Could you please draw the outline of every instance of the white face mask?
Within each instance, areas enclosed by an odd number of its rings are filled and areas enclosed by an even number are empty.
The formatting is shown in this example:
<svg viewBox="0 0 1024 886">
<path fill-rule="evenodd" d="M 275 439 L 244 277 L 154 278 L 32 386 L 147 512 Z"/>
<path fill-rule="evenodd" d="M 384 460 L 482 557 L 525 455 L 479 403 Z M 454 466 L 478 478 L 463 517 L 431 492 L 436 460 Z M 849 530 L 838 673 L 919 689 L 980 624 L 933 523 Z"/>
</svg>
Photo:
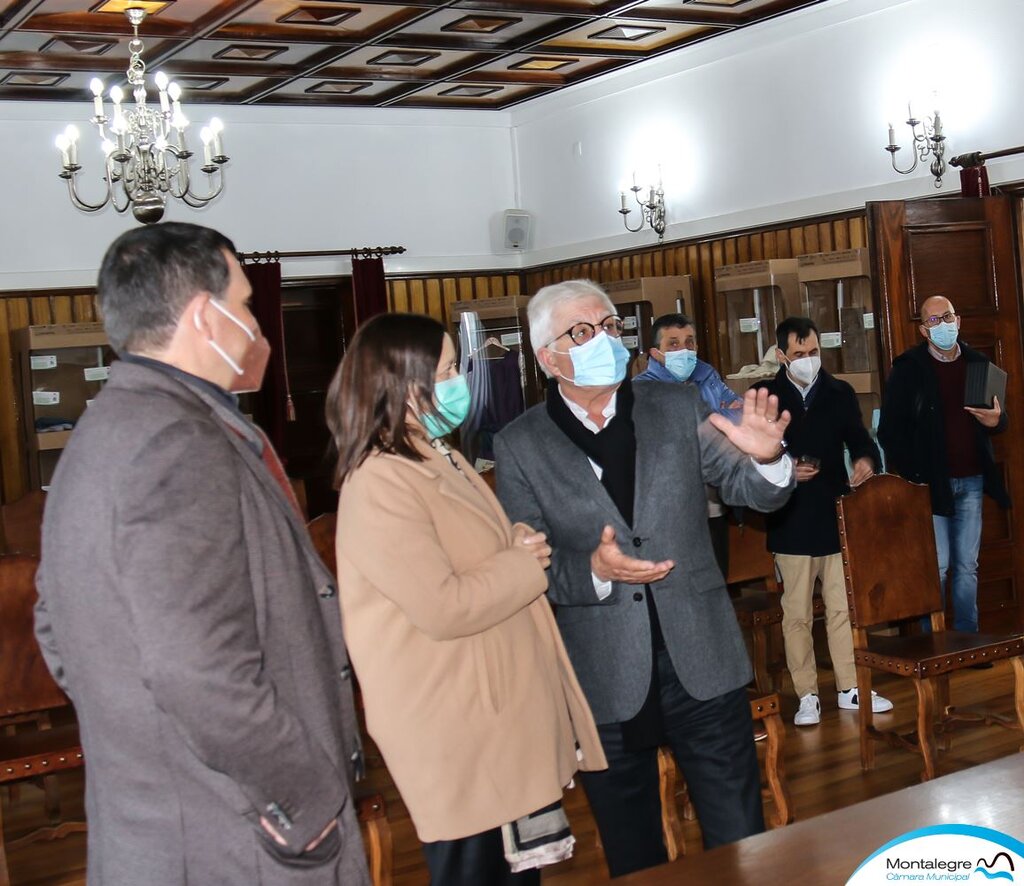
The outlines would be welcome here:
<svg viewBox="0 0 1024 886">
<path fill-rule="evenodd" d="M 252 342 L 256 342 L 256 334 L 231 312 L 215 300 L 211 298 L 208 303 L 242 329 Z M 208 343 L 239 377 L 243 374 L 244 370 L 218 343 L 211 338 Z M 201 329 L 198 311 L 194 316 L 194 324 L 197 330 Z"/>
<path fill-rule="evenodd" d="M 805 387 L 809 387 L 816 379 L 821 367 L 821 361 L 820 356 L 815 355 L 794 360 L 788 360 L 788 372 L 798 383 Z"/>
</svg>

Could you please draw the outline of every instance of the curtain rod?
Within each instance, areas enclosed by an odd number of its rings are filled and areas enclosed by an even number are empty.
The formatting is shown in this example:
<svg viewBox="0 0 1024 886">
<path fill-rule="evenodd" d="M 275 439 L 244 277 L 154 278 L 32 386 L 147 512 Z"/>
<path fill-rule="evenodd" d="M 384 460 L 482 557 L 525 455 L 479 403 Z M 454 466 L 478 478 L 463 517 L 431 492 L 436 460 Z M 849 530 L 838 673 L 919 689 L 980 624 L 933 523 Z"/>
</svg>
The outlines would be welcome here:
<svg viewBox="0 0 1024 886">
<path fill-rule="evenodd" d="M 385 247 L 370 247 L 334 250 L 288 251 L 276 251 L 237 253 L 237 257 L 241 261 L 271 262 L 283 259 L 342 256 L 370 258 L 369 257 L 401 254 L 406 252 L 406 248 L 399 246 L 387 246 Z"/>
</svg>

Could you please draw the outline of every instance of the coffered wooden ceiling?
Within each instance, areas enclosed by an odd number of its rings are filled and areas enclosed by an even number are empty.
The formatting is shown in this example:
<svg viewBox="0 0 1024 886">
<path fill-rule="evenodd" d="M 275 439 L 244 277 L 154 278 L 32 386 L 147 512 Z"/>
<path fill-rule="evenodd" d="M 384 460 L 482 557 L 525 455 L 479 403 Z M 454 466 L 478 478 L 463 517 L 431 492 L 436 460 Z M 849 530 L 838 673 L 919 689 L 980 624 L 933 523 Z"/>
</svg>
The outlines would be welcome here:
<svg viewBox="0 0 1024 886">
<path fill-rule="evenodd" d="M 181 84 L 188 102 L 206 101 L 235 104 L 502 109 L 619 68 L 816 3 L 824 0 L 447 0 L 406 2 L 315 0 L 0 0 L 0 100 L 88 100 L 91 77 L 124 85 L 131 29 L 122 11 L 128 6 L 143 6 L 149 13 L 141 29 L 149 71 L 162 69 Z"/>
</svg>

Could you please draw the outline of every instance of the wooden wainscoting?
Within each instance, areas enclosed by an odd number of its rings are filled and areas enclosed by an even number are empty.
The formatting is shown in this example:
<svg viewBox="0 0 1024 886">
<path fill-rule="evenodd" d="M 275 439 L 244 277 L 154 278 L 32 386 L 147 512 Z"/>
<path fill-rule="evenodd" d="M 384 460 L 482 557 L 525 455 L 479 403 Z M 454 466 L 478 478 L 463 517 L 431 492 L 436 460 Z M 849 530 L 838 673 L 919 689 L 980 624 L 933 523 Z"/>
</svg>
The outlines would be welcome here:
<svg viewBox="0 0 1024 886">
<path fill-rule="evenodd" d="M 450 318 L 450 307 L 453 302 L 517 295 L 521 294 L 521 277 L 518 272 L 483 275 L 476 274 L 448 275 L 439 277 L 423 276 L 388 276 L 388 309 L 393 312 L 409 312 L 426 314 L 448 325 Z"/>
<path fill-rule="evenodd" d="M 17 500 L 28 491 L 29 486 L 18 396 L 16 392 L 14 357 L 12 350 L 12 331 L 34 325 L 91 322 L 98 320 L 94 291 L 90 286 L 77 289 L 23 292 L 0 292 L 0 475 L 2 479 L 0 502 L 6 503 Z"/>
</svg>

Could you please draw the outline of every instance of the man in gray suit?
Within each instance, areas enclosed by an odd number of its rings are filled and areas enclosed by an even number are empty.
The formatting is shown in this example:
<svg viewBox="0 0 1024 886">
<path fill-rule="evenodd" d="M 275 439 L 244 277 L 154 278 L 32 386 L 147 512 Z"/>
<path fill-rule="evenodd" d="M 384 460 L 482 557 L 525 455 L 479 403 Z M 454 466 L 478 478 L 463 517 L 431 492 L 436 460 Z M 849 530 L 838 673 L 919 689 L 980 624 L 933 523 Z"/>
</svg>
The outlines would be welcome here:
<svg viewBox="0 0 1024 886">
<path fill-rule="evenodd" d="M 230 241 L 215 231 L 193 225 L 169 223 L 133 229 L 116 240 L 102 260 L 97 296 L 110 342 L 121 358 L 111 369 L 109 381 L 78 423 L 54 477 L 45 512 L 36 633 L 50 670 L 75 703 L 87 765 L 88 882 L 97 886 L 254 886 L 355 886 L 369 882 L 350 788 L 361 750 L 334 581 L 317 557 L 279 462 L 264 435 L 238 412 L 236 391 L 258 387 L 270 352 L 247 305 L 251 291 Z"/>
<path fill-rule="evenodd" d="M 796 481 L 782 439 L 790 418 L 766 392 L 746 394 L 739 424 L 710 412 L 693 386 L 632 384 L 624 378 L 628 354 L 620 340 L 622 323 L 604 292 L 585 280 L 542 288 L 529 302 L 530 338 L 539 363 L 550 379 L 547 399 L 505 428 L 495 441 L 497 489 L 508 516 L 546 533 L 552 549 L 549 591 L 568 652 L 596 719 L 609 764 L 607 772 L 581 774 L 613 877 L 663 862 L 656 747 L 668 743 L 686 779 L 708 849 L 763 830 L 759 775 L 745 685 L 752 679 L 749 659 L 713 552 L 707 525 L 705 483 L 719 488 L 724 502 L 770 512 L 786 502 Z"/>
</svg>

